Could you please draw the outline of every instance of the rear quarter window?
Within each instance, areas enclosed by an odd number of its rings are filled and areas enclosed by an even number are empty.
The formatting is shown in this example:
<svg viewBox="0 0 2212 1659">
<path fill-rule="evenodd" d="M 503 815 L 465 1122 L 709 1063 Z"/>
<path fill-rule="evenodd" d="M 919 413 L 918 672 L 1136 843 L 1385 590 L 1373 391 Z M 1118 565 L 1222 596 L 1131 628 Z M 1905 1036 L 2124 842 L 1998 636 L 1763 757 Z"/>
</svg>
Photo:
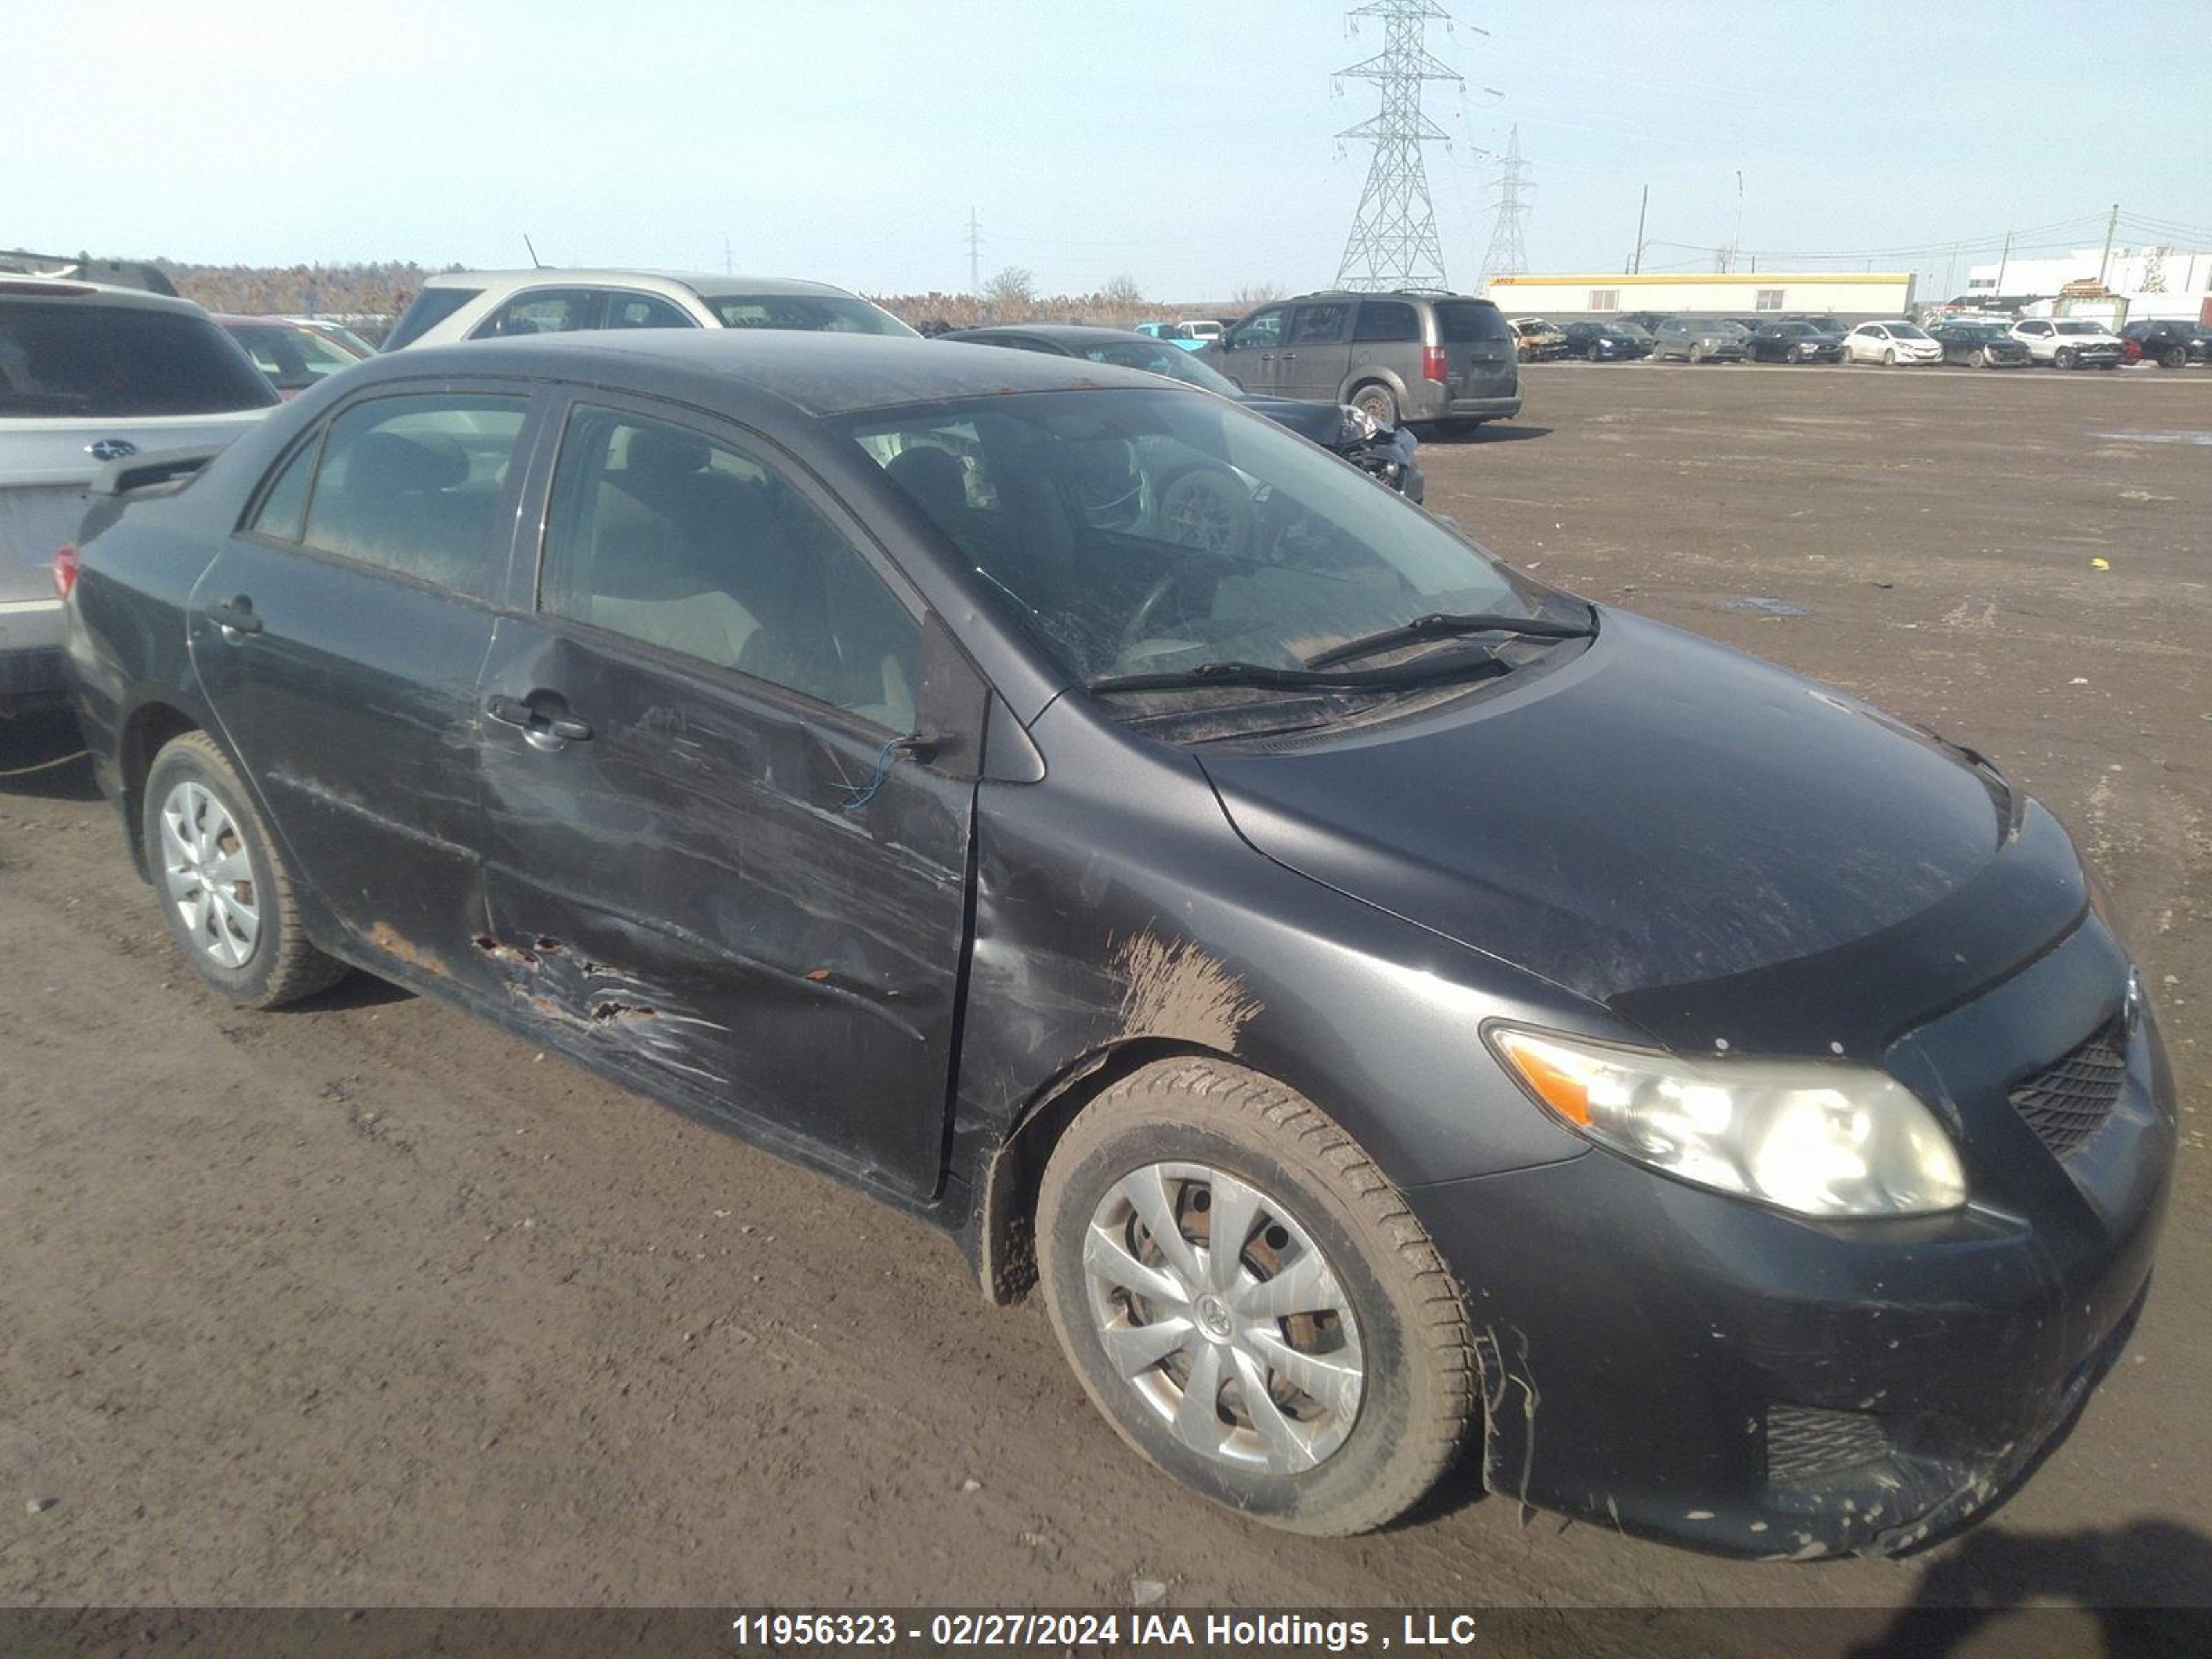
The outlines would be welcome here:
<svg viewBox="0 0 2212 1659">
<path fill-rule="evenodd" d="M 482 289 L 441 288 L 422 289 L 385 340 L 383 350 L 396 350 L 408 345 L 479 295 Z"/>
<path fill-rule="evenodd" d="M 267 407 L 279 401 L 274 388 L 238 344 L 203 314 L 73 301 L 0 301 L 0 417 L 131 417 L 222 413 Z"/>
</svg>

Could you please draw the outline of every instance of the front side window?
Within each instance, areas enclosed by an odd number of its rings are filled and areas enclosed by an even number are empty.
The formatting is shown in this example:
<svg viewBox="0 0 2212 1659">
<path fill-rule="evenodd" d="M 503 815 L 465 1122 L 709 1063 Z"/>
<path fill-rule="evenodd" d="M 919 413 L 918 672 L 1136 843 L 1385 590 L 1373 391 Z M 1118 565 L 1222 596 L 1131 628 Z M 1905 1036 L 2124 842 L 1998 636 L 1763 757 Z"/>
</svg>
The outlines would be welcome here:
<svg viewBox="0 0 2212 1659">
<path fill-rule="evenodd" d="M 1418 508 L 1272 423 L 1223 402 L 1165 387 L 1002 396 L 924 410 L 852 416 L 847 429 L 975 574 L 995 603 L 1073 678 L 1176 671 L 1220 659 L 1294 668 L 1318 652 L 1433 611 L 1530 613 L 1539 596 Z"/>
<path fill-rule="evenodd" d="M 1280 343 L 1287 308 L 1277 307 L 1255 313 L 1231 331 L 1225 342 L 1228 349 L 1271 348 Z"/>
<path fill-rule="evenodd" d="M 316 549 L 471 596 L 486 597 L 501 545 L 497 534 L 498 514 L 526 414 L 526 400 L 514 397 L 443 393 L 370 398 L 345 410 L 330 423 L 307 503 L 302 540 Z"/>
<path fill-rule="evenodd" d="M 556 474 L 538 608 L 707 665 L 764 680 L 899 732 L 911 731 L 919 678 L 920 626 L 849 542 L 787 480 L 737 448 L 675 423 L 605 409 L 580 407 L 569 421 Z"/>
<path fill-rule="evenodd" d="M 473 333 L 471 338 L 501 337 L 580 331 L 594 326 L 603 296 L 590 289 L 547 289 L 520 293 L 499 307 Z"/>
</svg>

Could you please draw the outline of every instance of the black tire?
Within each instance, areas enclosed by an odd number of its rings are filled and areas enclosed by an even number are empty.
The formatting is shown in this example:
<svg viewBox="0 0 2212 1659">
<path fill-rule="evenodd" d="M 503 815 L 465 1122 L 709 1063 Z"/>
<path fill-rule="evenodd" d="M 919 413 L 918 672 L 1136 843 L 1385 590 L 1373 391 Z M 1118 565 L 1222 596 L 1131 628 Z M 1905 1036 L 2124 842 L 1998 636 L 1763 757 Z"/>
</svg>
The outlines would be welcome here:
<svg viewBox="0 0 2212 1659">
<path fill-rule="evenodd" d="M 2161 368 L 2168 369 L 2180 369 L 2188 366 L 2188 352 L 2185 347 L 2176 345 L 2166 348 L 2159 356 L 2159 363 Z"/>
<path fill-rule="evenodd" d="M 2069 370 L 2075 368 L 2076 363 L 2076 354 L 2072 348 L 2058 348 L 2054 354 L 2053 362 L 2056 368 Z"/>
<path fill-rule="evenodd" d="M 1603 362 L 1603 354 L 1600 346 L 1594 343 L 1586 349 L 1586 360 L 1594 364 Z"/>
<path fill-rule="evenodd" d="M 1382 1526 L 1417 1502 L 1456 1456 L 1475 1409 L 1478 1372 L 1464 1294 L 1398 1191 L 1340 1127 L 1312 1105 L 1271 1080 L 1218 1060 L 1183 1057 L 1148 1066 L 1109 1089 L 1071 1124 L 1043 1177 L 1036 1227 L 1041 1276 L 1050 1320 L 1088 1395 L 1119 1434 L 1145 1456 L 1210 1499 L 1278 1528 L 1341 1536 Z M 1363 1390 L 1343 1438 L 1316 1464 L 1289 1474 L 1230 1461 L 1184 1443 L 1140 1386 L 1180 1388 L 1171 1367 L 1181 1358 L 1191 1376 L 1205 1350 L 1206 1297 L 1196 1297 L 1183 1347 L 1124 1374 L 1109 1359 L 1085 1262 L 1095 1222 L 1124 1178 L 1161 1164 L 1195 1166 L 1255 1188 L 1266 1201 L 1255 1220 L 1285 1215 L 1316 1245 L 1356 1332 Z M 1188 1245 L 1208 1212 L 1195 1194 L 1213 1187 L 1187 1181 L 1166 1188 L 1176 1227 Z M 1263 1248 L 1298 1249 L 1294 1233 L 1256 1225 L 1238 1254 L 1247 1273 Z M 1295 1330 L 1299 1320 L 1237 1316 L 1245 1324 L 1267 1326 L 1275 1341 L 1327 1340 Z M 1224 1387 L 1200 1428 L 1236 1436 Z M 1129 1238 L 1139 1251 L 1158 1248 L 1133 1215 Z M 1219 1336 L 1212 1345 L 1220 1355 L 1242 1340 Z"/>
<path fill-rule="evenodd" d="M 1372 416 L 1387 430 L 1395 430 L 1399 423 L 1399 410 L 1396 398 L 1388 386 L 1375 383 L 1369 383 L 1356 389 L 1350 400 L 1352 406 L 1360 409 Z"/>
<path fill-rule="evenodd" d="M 1881 359 L 1883 365 L 1887 368 L 1893 368 L 1899 366 L 1899 355 L 1893 347 L 1886 349 Z"/>
<path fill-rule="evenodd" d="M 172 939 L 208 986 L 239 1006 L 275 1008 L 325 989 L 346 975 L 347 966 L 315 949 L 300 927 L 292 877 L 249 792 L 219 746 L 206 734 L 194 730 L 174 738 L 158 752 L 149 771 L 142 797 L 142 829 L 147 864 Z M 171 896 L 167 872 L 172 842 L 165 840 L 164 814 L 173 793 L 194 784 L 219 805 L 246 861 L 246 883 L 231 884 L 234 898 L 242 897 L 258 915 L 251 949 L 234 966 L 218 961 L 204 939 L 218 932 L 235 941 L 235 926 L 218 919 L 206 933 L 196 933 Z M 223 907 L 210 906 L 211 917 Z"/>
<path fill-rule="evenodd" d="M 1702 363 L 1705 357 L 1705 351 L 1702 343 L 1692 343 L 1688 349 L 1686 361 L 1689 364 L 1695 365 Z"/>
</svg>

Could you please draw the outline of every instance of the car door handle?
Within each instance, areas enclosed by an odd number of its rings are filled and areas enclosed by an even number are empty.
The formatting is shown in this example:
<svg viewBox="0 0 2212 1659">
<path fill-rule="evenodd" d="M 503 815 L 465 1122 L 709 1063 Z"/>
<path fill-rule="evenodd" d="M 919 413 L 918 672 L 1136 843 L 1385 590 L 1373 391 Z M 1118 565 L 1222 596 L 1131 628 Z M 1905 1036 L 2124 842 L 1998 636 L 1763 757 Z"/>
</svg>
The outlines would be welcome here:
<svg viewBox="0 0 2212 1659">
<path fill-rule="evenodd" d="M 253 611 L 250 598 L 240 594 L 228 601 L 216 603 L 207 607 L 205 614 L 231 636 L 255 635 L 263 631 L 264 623 Z"/>
<path fill-rule="evenodd" d="M 486 700 L 485 712 L 494 720 L 516 727 L 532 739 L 556 739 L 564 742 L 581 742 L 592 739 L 594 729 L 587 723 L 569 715 L 564 711 L 551 714 L 529 700 L 495 695 Z"/>
</svg>

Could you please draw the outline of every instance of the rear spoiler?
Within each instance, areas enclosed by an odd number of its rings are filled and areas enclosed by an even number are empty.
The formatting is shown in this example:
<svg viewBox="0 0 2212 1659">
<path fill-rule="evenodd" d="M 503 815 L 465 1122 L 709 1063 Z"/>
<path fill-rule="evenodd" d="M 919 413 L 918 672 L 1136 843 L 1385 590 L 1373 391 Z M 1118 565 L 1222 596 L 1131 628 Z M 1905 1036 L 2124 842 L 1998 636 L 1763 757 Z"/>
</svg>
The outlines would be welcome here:
<svg viewBox="0 0 2212 1659">
<path fill-rule="evenodd" d="M 127 457 L 105 464 L 88 488 L 92 495 L 118 497 L 181 483 L 197 474 L 223 447 L 221 444 L 179 448 Z"/>
</svg>

